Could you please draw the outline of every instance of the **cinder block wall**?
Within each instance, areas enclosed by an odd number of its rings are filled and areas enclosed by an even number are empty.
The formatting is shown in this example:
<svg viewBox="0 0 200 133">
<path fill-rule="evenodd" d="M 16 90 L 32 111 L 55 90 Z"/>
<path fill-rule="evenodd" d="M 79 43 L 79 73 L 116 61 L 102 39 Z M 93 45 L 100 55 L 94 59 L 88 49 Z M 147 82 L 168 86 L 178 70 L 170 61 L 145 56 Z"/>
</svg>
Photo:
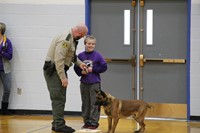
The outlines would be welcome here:
<svg viewBox="0 0 200 133">
<path fill-rule="evenodd" d="M 65 29 L 73 26 L 80 22 L 85 22 L 85 6 L 83 0 L 79 0 L 58 1 L 54 0 L 46 1 L 45 0 L 37 1 L 33 0 L 32 2 L 27 3 L 26 0 L 16 1 L 7 0 L 6 3 L 0 1 L 0 21 L 6 23 L 7 27 L 6 35 L 12 42 L 14 49 L 14 54 L 12 62 L 12 89 L 10 99 L 10 104 L 9 108 L 14 109 L 37 110 L 51 110 L 51 105 L 49 95 L 43 75 L 43 71 L 42 70 L 47 51 L 51 42 L 52 38 L 57 34 Z M 79 87 L 79 78 L 74 72 L 72 67 L 69 72 L 69 85 L 67 91 L 67 101 L 65 111 L 81 111 L 81 101 Z M 77 53 L 83 50 L 83 38 L 79 43 L 78 49 Z M 21 88 L 21 94 L 17 93 L 17 88 Z M 2 88 L 0 91 L 2 97 Z"/>
<path fill-rule="evenodd" d="M 22 0 L 14 1 L 16 0 L 0 0 L 0 21 L 7 23 L 7 30 L 6 34 L 12 41 L 14 49 L 14 56 L 12 62 L 13 67 L 12 68 L 13 73 L 12 78 L 12 89 L 10 103 L 10 108 L 15 109 L 45 110 L 50 110 L 51 108 L 48 93 L 45 82 L 43 77 L 42 68 L 48 47 L 53 37 L 59 32 L 80 22 L 85 22 L 85 9 L 84 0 L 34 0 L 30 1 Z M 191 37 L 190 74 L 190 111 L 191 116 L 200 116 L 200 96 L 199 98 L 200 90 L 199 88 L 200 84 L 200 36 L 199 38 L 200 30 L 199 24 L 200 22 L 200 0 L 191 0 Z M 66 111 L 80 111 L 81 105 L 79 89 L 79 79 L 71 69 L 69 72 L 70 77 L 69 78 L 70 83 L 67 92 L 67 98 Z M 78 48 L 78 52 L 82 51 L 85 48 L 80 44 L 84 41 L 82 39 Z M 21 94 L 17 94 L 17 88 L 23 89 Z M 0 90 L 0 94 L 2 97 L 2 90 Z"/>
</svg>

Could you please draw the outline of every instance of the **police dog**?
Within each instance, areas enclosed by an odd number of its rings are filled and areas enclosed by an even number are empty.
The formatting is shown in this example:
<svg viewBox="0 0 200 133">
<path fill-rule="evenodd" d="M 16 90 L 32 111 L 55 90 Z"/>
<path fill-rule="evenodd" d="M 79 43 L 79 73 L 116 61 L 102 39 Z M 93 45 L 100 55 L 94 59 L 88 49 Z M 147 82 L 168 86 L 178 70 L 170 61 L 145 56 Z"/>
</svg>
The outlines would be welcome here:
<svg viewBox="0 0 200 133">
<path fill-rule="evenodd" d="M 144 122 L 145 116 L 149 108 L 151 108 L 151 106 L 147 103 L 141 100 L 121 100 L 116 98 L 108 93 L 106 93 L 101 90 L 100 91 L 96 91 L 96 101 L 95 105 L 103 106 L 106 116 L 107 114 L 108 122 L 108 133 L 114 133 L 117 125 L 120 118 L 124 118 L 131 116 L 139 123 L 140 127 L 138 131 L 134 131 L 138 133 L 143 133 L 145 129 L 145 125 Z M 114 120 L 112 123 L 112 119 Z"/>
</svg>

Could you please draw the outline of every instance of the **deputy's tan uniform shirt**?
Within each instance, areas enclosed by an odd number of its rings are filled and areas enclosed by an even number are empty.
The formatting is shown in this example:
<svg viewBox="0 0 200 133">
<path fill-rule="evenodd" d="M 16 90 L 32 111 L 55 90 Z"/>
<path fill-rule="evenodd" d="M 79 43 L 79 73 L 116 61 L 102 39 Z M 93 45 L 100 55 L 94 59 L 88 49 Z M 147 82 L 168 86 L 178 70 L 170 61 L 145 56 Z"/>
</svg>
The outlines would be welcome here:
<svg viewBox="0 0 200 133">
<path fill-rule="evenodd" d="M 46 61 L 53 61 L 51 62 L 55 63 L 57 74 L 59 75 L 60 79 L 65 79 L 66 77 L 65 70 L 64 72 L 64 67 L 65 65 L 69 67 L 72 65 L 73 57 L 74 57 L 75 47 L 75 43 L 73 38 L 73 34 L 71 33 L 71 29 L 69 30 L 67 30 L 62 33 L 58 34 L 52 41 L 49 49 L 47 54 Z M 77 57 L 77 61 L 73 63 L 75 63 L 79 66 L 81 62 Z M 69 38 L 68 36 L 69 34 Z"/>
</svg>

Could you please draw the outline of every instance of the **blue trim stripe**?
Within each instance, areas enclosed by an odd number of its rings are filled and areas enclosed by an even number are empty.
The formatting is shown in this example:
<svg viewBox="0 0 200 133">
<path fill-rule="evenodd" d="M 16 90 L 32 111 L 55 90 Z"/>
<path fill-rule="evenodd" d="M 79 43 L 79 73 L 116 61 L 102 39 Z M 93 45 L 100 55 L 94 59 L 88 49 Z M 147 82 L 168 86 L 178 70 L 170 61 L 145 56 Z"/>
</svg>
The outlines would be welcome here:
<svg viewBox="0 0 200 133">
<path fill-rule="evenodd" d="M 191 31 L 191 0 L 188 0 L 188 20 L 187 18 L 188 22 L 187 29 L 188 29 L 187 36 L 187 119 L 190 120 L 190 114 L 191 116 L 190 111 L 190 41 L 191 37 L 190 39 Z"/>
<path fill-rule="evenodd" d="M 90 19 L 91 13 L 91 7 L 90 0 L 85 0 L 85 22 L 88 28 L 88 34 L 92 34 L 90 32 L 90 25 L 91 25 L 90 23 L 91 19 L 90 21 L 91 17 Z"/>
</svg>

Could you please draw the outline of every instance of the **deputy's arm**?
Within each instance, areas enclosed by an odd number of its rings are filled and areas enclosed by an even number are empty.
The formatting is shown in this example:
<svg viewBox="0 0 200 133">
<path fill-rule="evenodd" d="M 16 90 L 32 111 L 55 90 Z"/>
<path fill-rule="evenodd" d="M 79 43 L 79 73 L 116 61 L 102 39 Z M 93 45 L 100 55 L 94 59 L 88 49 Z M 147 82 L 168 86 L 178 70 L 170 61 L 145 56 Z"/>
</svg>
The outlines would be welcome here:
<svg viewBox="0 0 200 133">
<path fill-rule="evenodd" d="M 54 62 L 55 60 L 55 64 L 57 72 L 57 73 L 59 76 L 61 80 L 63 80 L 67 79 L 64 68 L 65 59 L 68 51 L 68 49 L 70 46 L 69 42 L 65 40 L 57 44 L 55 51 L 55 58 Z"/>
</svg>

